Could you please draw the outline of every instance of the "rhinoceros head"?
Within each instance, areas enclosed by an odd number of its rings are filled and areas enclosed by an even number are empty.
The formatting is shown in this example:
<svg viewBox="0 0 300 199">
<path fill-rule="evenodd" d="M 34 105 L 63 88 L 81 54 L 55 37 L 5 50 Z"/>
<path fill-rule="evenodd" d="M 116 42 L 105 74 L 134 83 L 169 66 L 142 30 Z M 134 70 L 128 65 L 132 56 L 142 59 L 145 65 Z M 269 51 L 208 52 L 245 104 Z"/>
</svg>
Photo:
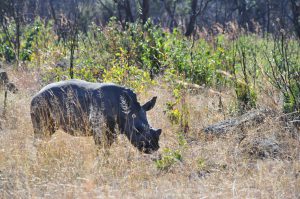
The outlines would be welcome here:
<svg viewBox="0 0 300 199">
<path fill-rule="evenodd" d="M 122 126 L 121 130 L 123 130 L 131 143 L 141 151 L 148 154 L 158 150 L 159 148 L 159 137 L 161 133 L 161 129 L 155 129 L 150 126 L 147 119 L 146 112 L 152 109 L 156 102 L 157 97 L 153 97 L 150 101 L 141 106 L 137 101 L 135 93 L 127 92 L 125 91 L 121 97 L 121 101 L 120 103 L 124 118 L 123 120 L 124 124 Z"/>
</svg>

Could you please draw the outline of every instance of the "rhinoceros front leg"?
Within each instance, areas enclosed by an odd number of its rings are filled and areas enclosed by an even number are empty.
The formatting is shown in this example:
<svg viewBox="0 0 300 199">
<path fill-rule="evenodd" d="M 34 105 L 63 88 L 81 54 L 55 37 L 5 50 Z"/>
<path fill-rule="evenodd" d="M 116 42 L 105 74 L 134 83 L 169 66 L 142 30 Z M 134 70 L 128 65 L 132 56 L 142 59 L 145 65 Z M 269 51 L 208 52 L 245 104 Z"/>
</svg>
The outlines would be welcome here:
<svg viewBox="0 0 300 199">
<path fill-rule="evenodd" d="M 31 118 L 33 126 L 34 134 L 34 139 L 35 141 L 40 140 L 49 139 L 54 132 L 56 131 L 54 122 L 50 115 L 49 111 L 45 110 L 38 110 L 38 109 L 32 112 L 31 113 Z"/>
<path fill-rule="evenodd" d="M 108 146 L 111 146 L 116 139 L 117 136 L 115 130 L 115 122 L 108 122 L 107 127 L 108 127 L 105 132 L 105 134 L 107 141 Z"/>
<path fill-rule="evenodd" d="M 113 122 L 109 122 L 105 124 L 99 124 L 102 126 L 99 128 L 93 128 L 93 135 L 94 141 L 97 146 L 106 148 L 110 147 L 115 140 L 116 138 L 115 127 L 115 123 Z"/>
</svg>

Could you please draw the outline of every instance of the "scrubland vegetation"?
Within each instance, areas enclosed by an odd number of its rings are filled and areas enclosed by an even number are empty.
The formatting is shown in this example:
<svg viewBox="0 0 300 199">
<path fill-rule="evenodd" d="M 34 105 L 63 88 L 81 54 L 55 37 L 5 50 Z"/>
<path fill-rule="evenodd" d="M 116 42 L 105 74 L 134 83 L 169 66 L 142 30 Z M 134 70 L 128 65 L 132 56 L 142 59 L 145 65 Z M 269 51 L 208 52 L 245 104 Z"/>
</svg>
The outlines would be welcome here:
<svg viewBox="0 0 300 199">
<path fill-rule="evenodd" d="M 1 65 L 18 88 L 18 94 L 9 94 L 5 117 L 1 116 L 0 147 L 0 198 L 6 198 L 300 198 L 300 136 L 299 132 L 300 88 L 300 48 L 299 39 L 275 22 L 278 31 L 268 34 L 257 32 L 250 32 L 233 21 L 222 28 L 217 26 L 213 33 L 197 29 L 192 36 L 186 37 L 180 28 L 175 28 L 171 31 L 154 23 L 150 19 L 143 24 L 138 22 L 123 24 L 113 17 L 105 27 L 91 22 L 87 32 L 65 33 L 71 37 L 61 37 L 53 28 L 54 21 L 37 18 L 31 23 L 23 27 L 19 47 L 14 46 L 8 38 L 16 29 L 16 23 L 7 23 L 7 27 L 0 32 L 0 53 Z M 159 152 L 149 155 L 143 154 L 130 145 L 128 140 L 121 134 L 109 150 L 97 150 L 91 137 L 73 137 L 60 130 L 49 140 L 42 143 L 36 147 L 33 143 L 33 131 L 30 119 L 30 100 L 39 89 L 52 82 L 69 79 L 72 77 L 93 82 L 112 82 L 132 88 L 138 95 L 139 101 L 144 102 L 153 96 L 158 96 L 157 105 L 147 115 L 152 126 L 162 129 Z M 239 123 L 226 126 L 219 131 L 206 130 L 211 125 L 224 121 L 235 118 Z M 251 120 L 245 114 L 255 114 Z"/>
</svg>

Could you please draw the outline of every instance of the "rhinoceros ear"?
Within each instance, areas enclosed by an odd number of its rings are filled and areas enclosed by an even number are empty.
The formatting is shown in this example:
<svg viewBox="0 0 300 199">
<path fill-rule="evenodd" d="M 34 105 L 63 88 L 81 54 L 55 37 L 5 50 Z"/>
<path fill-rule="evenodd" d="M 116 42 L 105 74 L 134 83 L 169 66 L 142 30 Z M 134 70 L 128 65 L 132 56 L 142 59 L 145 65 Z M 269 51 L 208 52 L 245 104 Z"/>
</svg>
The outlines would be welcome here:
<svg viewBox="0 0 300 199">
<path fill-rule="evenodd" d="M 159 128 L 156 132 L 156 135 L 159 137 L 161 134 L 162 130 L 160 129 Z"/>
<path fill-rule="evenodd" d="M 142 108 L 146 111 L 147 111 L 151 110 L 154 106 L 156 102 L 157 97 L 156 96 L 154 97 L 149 101 L 142 106 Z"/>
</svg>

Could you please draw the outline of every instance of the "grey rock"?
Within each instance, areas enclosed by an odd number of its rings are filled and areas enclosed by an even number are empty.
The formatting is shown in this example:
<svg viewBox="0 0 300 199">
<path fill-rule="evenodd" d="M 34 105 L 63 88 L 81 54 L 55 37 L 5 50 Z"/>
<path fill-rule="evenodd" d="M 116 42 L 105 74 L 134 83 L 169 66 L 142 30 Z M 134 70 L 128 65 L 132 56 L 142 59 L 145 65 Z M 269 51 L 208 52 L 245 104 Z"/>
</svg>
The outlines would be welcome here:
<svg viewBox="0 0 300 199">
<path fill-rule="evenodd" d="M 250 143 L 249 144 L 249 152 L 248 150 L 249 155 L 253 157 L 262 159 L 269 158 L 275 158 L 280 156 L 281 154 L 281 148 L 278 141 L 273 137 L 269 138 L 256 138 Z"/>
</svg>

